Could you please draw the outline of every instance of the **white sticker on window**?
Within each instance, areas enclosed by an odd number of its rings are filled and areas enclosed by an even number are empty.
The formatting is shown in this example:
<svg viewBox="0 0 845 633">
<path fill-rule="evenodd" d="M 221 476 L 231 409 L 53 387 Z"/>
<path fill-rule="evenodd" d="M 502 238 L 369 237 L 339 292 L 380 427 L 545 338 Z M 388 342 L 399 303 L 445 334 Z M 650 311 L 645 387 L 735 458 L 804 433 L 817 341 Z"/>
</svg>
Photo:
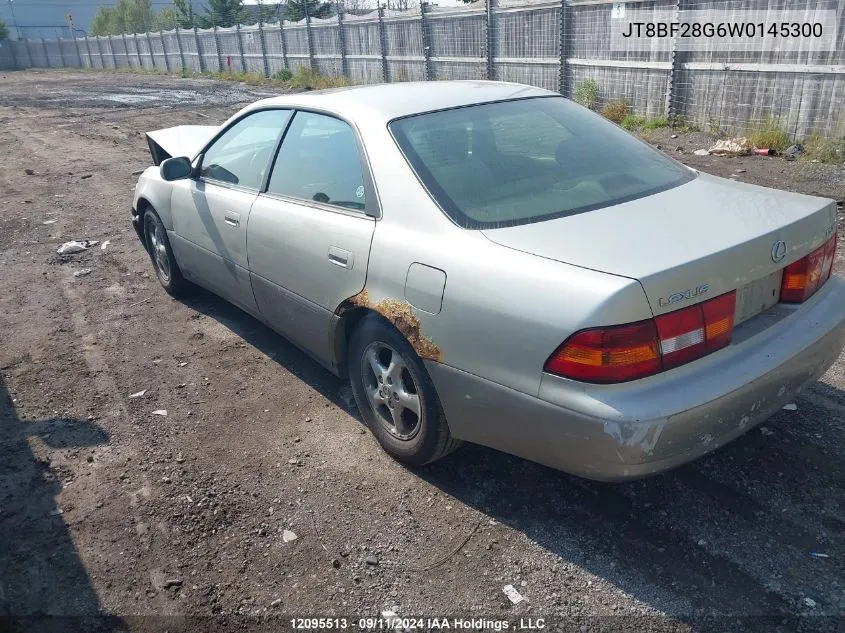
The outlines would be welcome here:
<svg viewBox="0 0 845 633">
<path fill-rule="evenodd" d="M 364 197 L 364 189 L 363 185 L 360 185 L 356 190 L 356 197 L 360 199 Z"/>
</svg>

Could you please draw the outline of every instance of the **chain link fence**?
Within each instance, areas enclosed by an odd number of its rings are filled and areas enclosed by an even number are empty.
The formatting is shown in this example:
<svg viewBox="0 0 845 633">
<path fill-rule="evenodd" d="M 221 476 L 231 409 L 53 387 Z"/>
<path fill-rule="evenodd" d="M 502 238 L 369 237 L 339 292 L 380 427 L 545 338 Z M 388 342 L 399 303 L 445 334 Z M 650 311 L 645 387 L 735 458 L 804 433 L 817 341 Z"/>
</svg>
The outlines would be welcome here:
<svg viewBox="0 0 845 633">
<path fill-rule="evenodd" d="M 624 4 L 602 0 L 481 0 L 456 8 L 442 8 L 425 4 L 404 11 L 382 8 L 369 12 L 336 10 L 331 17 L 208 28 L 174 29 L 164 31 L 71 39 L 27 39 L 0 43 L 0 68 L 136 68 L 167 72 L 253 72 L 269 78 L 284 68 L 296 73 L 301 67 L 326 76 L 344 76 L 354 83 L 455 79 L 488 79 L 518 82 L 542 87 L 573 97 L 587 80 L 594 88 L 596 110 L 612 102 L 625 101 L 631 113 L 652 117 L 665 117 L 714 132 L 741 134 L 760 124 L 775 124 L 790 136 L 845 136 L 845 8 L 839 0 L 804 0 L 798 4 L 775 0 L 630 0 Z M 667 11 L 696 10 L 719 12 L 794 9 L 796 4 L 808 13 L 821 8 L 837 11 L 838 33 L 835 50 L 820 51 L 811 46 L 799 46 L 773 52 L 703 49 L 679 52 L 676 39 L 663 40 L 648 50 L 620 49 L 611 45 L 611 24 L 620 6 L 656 14 Z"/>
</svg>

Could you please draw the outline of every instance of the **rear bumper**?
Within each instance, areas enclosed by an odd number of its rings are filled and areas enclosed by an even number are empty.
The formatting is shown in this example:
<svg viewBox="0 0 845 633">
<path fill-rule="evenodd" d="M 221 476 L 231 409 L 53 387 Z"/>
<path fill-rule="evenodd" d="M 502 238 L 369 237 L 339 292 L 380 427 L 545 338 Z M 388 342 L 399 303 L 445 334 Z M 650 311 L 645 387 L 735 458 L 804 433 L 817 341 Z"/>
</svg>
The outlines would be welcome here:
<svg viewBox="0 0 845 633">
<path fill-rule="evenodd" d="M 724 445 L 776 413 L 835 362 L 845 344 L 845 281 L 833 277 L 818 294 L 801 306 L 781 305 L 739 327 L 732 346 L 682 367 L 649 378 L 618 385 L 588 385 L 544 374 L 537 398 L 438 363 L 427 364 L 455 437 L 482 444 L 587 478 L 610 481 L 634 479 L 676 467 Z"/>
</svg>

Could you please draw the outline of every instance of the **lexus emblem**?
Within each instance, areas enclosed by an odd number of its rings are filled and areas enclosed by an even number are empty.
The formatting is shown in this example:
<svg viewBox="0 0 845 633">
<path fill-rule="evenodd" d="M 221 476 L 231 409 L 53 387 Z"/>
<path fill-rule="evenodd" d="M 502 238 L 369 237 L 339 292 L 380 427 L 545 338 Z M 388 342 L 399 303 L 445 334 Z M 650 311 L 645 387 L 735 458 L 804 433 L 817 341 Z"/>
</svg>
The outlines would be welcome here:
<svg viewBox="0 0 845 633">
<path fill-rule="evenodd" d="M 777 263 L 781 262 L 784 258 L 787 250 L 785 242 L 782 240 L 778 240 L 773 246 L 771 251 L 771 255 L 773 262 Z"/>
</svg>

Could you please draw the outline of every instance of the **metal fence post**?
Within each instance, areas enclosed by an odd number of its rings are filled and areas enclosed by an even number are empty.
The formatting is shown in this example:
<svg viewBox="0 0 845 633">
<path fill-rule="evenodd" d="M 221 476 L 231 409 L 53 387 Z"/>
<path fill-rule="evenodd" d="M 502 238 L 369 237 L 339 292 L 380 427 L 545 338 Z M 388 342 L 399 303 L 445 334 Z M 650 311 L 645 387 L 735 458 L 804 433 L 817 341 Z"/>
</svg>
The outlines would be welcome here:
<svg viewBox="0 0 845 633">
<path fill-rule="evenodd" d="M 194 25 L 193 30 L 196 50 L 197 50 L 199 69 L 200 73 L 206 72 L 205 62 L 203 53 L 204 53 L 198 33 L 198 29 Z"/>
<path fill-rule="evenodd" d="M 124 50 L 124 55 L 127 67 L 131 68 L 131 64 L 130 59 L 125 33 L 121 34 Z"/>
<path fill-rule="evenodd" d="M 342 75 L 345 77 L 349 77 L 349 69 L 347 57 L 347 50 L 344 23 L 344 10 L 343 5 L 338 2 L 336 6 L 339 34 L 338 32 L 339 39 Z"/>
<path fill-rule="evenodd" d="M 390 82 L 389 66 L 387 59 L 387 44 L 386 29 L 384 21 L 384 7 L 380 5 L 378 8 L 378 21 L 380 45 L 381 62 L 382 66 L 383 80 L 385 83 Z"/>
<path fill-rule="evenodd" d="M 101 65 L 102 69 L 106 69 L 103 52 L 102 49 L 101 40 L 102 42 L 101 36 L 97 36 L 97 47 L 99 56 L 101 61 Z"/>
<path fill-rule="evenodd" d="M 85 67 L 84 66 L 82 59 L 81 54 L 79 43 L 79 39 L 74 36 L 75 37 L 73 37 L 78 60 L 80 69 L 81 68 Z"/>
<path fill-rule="evenodd" d="M 29 61 L 28 68 L 33 68 L 34 64 L 31 51 L 29 47 L 29 39 L 24 37 L 24 48 L 27 54 L 27 57 Z"/>
<path fill-rule="evenodd" d="M 246 63 L 245 59 L 242 39 L 241 36 L 240 25 L 239 22 L 236 26 L 236 35 L 237 39 L 238 49 L 240 56 L 242 71 L 246 73 Z"/>
<path fill-rule="evenodd" d="M 284 28 L 284 19 L 280 19 L 279 22 L 280 33 L 279 33 L 281 49 L 283 60 L 284 67 L 289 70 L 289 63 L 287 55 L 287 47 Z"/>
<path fill-rule="evenodd" d="M 495 80 L 495 18 L 493 10 L 495 0 L 485 0 L 486 16 L 486 64 L 487 80 Z"/>
<path fill-rule="evenodd" d="M 21 70 L 23 69 L 19 64 L 16 51 L 15 50 L 15 46 L 11 40 L 9 40 L 8 43 L 12 59 L 13 69 L 17 70 Z"/>
<path fill-rule="evenodd" d="M 87 34 L 84 36 L 84 40 L 87 52 L 88 62 L 88 66 L 86 67 L 93 68 L 93 64 L 90 46 L 89 40 Z"/>
<path fill-rule="evenodd" d="M 179 26 L 175 26 L 175 30 L 177 46 L 178 51 L 181 65 L 181 69 L 186 69 L 185 58 L 180 36 Z"/>
<path fill-rule="evenodd" d="M 165 41 L 163 35 L 163 30 L 159 30 L 159 34 L 161 42 L 166 72 L 171 72 L 171 70 L 168 56 L 168 52 L 165 45 Z"/>
<path fill-rule="evenodd" d="M 570 45 L 570 35 L 569 31 L 570 19 L 570 10 L 567 0 L 561 0 L 560 13 L 559 55 L 560 59 L 560 64 L 558 82 L 558 90 L 560 94 L 566 97 L 569 91 L 567 61 L 569 57 Z"/>
<path fill-rule="evenodd" d="M 421 26 L 421 32 L 424 57 L 425 80 L 430 81 L 435 80 L 431 58 L 431 36 L 427 17 L 428 7 L 428 2 L 420 2 Z"/>
<path fill-rule="evenodd" d="M 155 59 L 155 57 L 152 45 L 149 30 L 145 34 L 148 44 L 149 54 L 151 63 L 153 69 L 157 69 L 157 65 Z"/>
<path fill-rule="evenodd" d="M 671 122 L 673 122 L 678 113 L 675 101 L 676 94 L 675 81 L 676 74 L 680 66 L 680 56 L 677 50 L 677 37 L 673 34 L 671 46 L 671 67 L 667 79 L 667 85 L 664 108 L 664 113 Z M 673 20 L 677 21 L 679 12 L 681 8 L 681 0 L 676 0 L 673 13 Z"/>
<path fill-rule="evenodd" d="M 317 72 L 314 55 L 313 37 L 311 29 L 311 18 L 308 12 L 308 2 L 305 0 L 304 4 L 306 24 L 306 38 L 307 42 L 310 66 L 312 72 Z"/>
<path fill-rule="evenodd" d="M 113 39 L 111 35 L 110 35 L 108 39 L 114 68 L 117 68 L 117 61 L 115 51 L 114 52 Z"/>
<path fill-rule="evenodd" d="M 62 65 L 63 68 L 68 67 L 65 58 L 62 46 L 61 38 L 57 37 L 55 41 L 57 45 Z"/>
<path fill-rule="evenodd" d="M 270 77 L 269 63 L 267 57 L 262 16 L 259 14 L 258 30 L 259 34 L 259 41 L 262 58 L 265 79 Z M 259 11 L 262 9 L 259 3 Z"/>
<path fill-rule="evenodd" d="M 220 42 L 218 31 L 218 28 L 215 24 L 213 27 L 213 31 L 215 42 L 215 47 L 217 52 L 218 62 L 218 71 L 223 72 L 224 68 L 221 51 Z"/>
<path fill-rule="evenodd" d="M 45 38 L 41 37 L 41 42 L 45 57 L 46 67 L 51 67 L 51 65 L 47 48 Z"/>
</svg>

